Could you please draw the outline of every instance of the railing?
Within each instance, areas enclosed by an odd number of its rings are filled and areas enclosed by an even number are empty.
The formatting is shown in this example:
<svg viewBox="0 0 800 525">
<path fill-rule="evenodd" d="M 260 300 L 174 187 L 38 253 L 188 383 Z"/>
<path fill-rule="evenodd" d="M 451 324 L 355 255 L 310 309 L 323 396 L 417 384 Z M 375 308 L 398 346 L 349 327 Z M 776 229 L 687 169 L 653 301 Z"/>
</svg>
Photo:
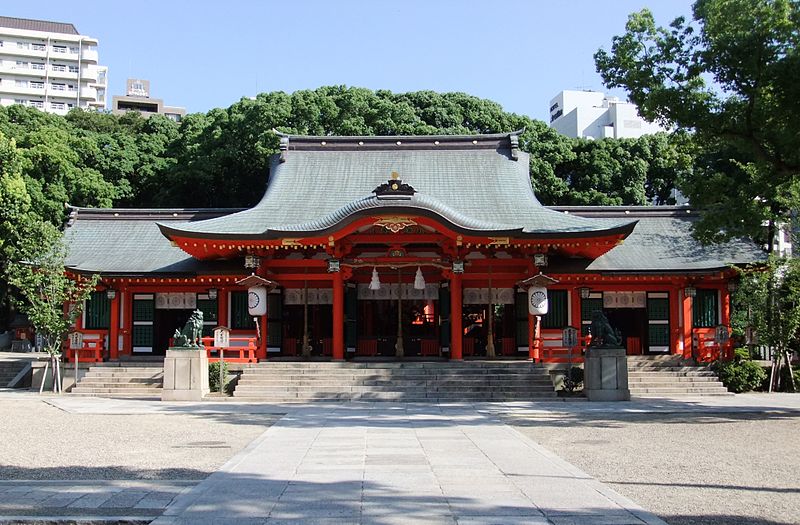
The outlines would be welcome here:
<svg viewBox="0 0 800 525">
<path fill-rule="evenodd" d="M 376 356 L 378 352 L 377 349 L 377 339 L 359 339 L 357 342 L 356 354 L 359 356 Z"/>
<path fill-rule="evenodd" d="M 434 356 L 439 356 L 440 352 L 439 345 L 439 341 L 436 339 L 422 339 L 420 342 L 420 352 L 421 356 L 427 357 Z"/>
<path fill-rule="evenodd" d="M 591 340 L 591 336 L 578 337 L 578 346 L 571 349 L 563 346 L 562 336 L 560 332 L 558 333 L 545 333 L 539 338 L 534 341 L 534 353 L 537 361 L 548 363 L 582 363 L 584 359 L 583 355 Z"/>
<path fill-rule="evenodd" d="M 728 360 L 732 359 L 733 355 L 733 344 L 731 340 L 722 345 L 717 343 L 714 336 L 714 332 L 702 329 L 693 330 L 693 355 L 697 362 L 708 363 L 715 361 L 719 359 Z"/>
<path fill-rule="evenodd" d="M 75 363 L 75 352 L 78 352 L 78 360 L 85 363 L 103 363 L 103 348 L 102 341 L 98 340 L 96 341 L 84 341 L 82 348 L 67 348 L 67 361 L 71 363 Z"/>
<path fill-rule="evenodd" d="M 232 346 L 224 348 L 214 346 L 214 337 L 203 337 L 201 340 L 206 350 L 209 362 L 215 362 L 219 361 L 221 352 L 225 361 L 239 363 L 256 363 L 256 337 L 230 337 L 229 340 Z M 213 358 L 212 354 L 217 354 Z"/>
<path fill-rule="evenodd" d="M 75 349 L 69 348 L 68 343 L 65 352 L 66 358 L 68 362 L 74 362 L 76 352 L 80 362 L 102 362 L 105 348 L 106 339 L 106 335 L 104 331 L 83 331 L 83 340 L 81 348 Z"/>
</svg>

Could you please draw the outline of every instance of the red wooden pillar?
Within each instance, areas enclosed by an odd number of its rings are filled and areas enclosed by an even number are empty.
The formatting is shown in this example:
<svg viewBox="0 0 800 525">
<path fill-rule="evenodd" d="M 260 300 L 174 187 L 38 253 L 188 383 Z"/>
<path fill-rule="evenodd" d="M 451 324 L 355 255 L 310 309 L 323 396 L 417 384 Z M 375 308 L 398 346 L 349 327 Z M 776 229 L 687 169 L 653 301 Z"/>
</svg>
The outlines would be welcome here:
<svg viewBox="0 0 800 525">
<path fill-rule="evenodd" d="M 453 273 L 450 282 L 451 304 L 451 327 L 450 358 L 453 360 L 462 360 L 462 341 L 463 337 L 462 320 L 462 273 Z"/>
<path fill-rule="evenodd" d="M 229 298 L 228 296 L 229 292 L 227 288 L 222 288 L 218 290 L 217 300 L 218 306 L 218 326 L 224 326 L 230 328 L 230 324 L 228 318 L 228 302 Z"/>
<path fill-rule="evenodd" d="M 537 325 L 538 317 L 528 313 L 528 320 L 529 354 L 529 359 L 535 362 L 539 362 L 540 360 L 539 346 L 537 340 Z"/>
<path fill-rule="evenodd" d="M 267 360 L 267 347 L 268 325 L 268 315 L 264 315 L 260 317 L 259 322 L 261 326 L 261 338 L 259 347 L 257 350 L 257 354 L 256 356 L 258 360 Z"/>
<path fill-rule="evenodd" d="M 724 287 L 720 287 L 721 309 L 721 324 L 725 326 L 730 326 L 731 304 L 731 298 L 730 293 L 725 285 Z"/>
<path fill-rule="evenodd" d="M 332 356 L 333 360 L 338 361 L 344 360 L 344 293 L 343 278 L 340 270 L 333 273 L 333 313 Z"/>
<path fill-rule="evenodd" d="M 693 299 L 685 296 L 685 292 L 684 291 L 682 304 L 683 314 L 683 335 L 684 347 L 683 356 L 688 359 L 692 357 L 693 353 L 692 344 L 693 312 Z"/>
<path fill-rule="evenodd" d="M 721 317 L 720 321 L 723 326 L 730 327 L 731 317 L 731 295 L 726 286 L 722 286 L 720 289 Z M 720 350 L 725 359 L 732 359 L 733 357 L 732 353 L 733 343 L 731 339 L 728 342 L 724 344 Z"/>
<path fill-rule="evenodd" d="M 132 355 L 132 341 L 133 319 L 133 293 L 127 288 L 122 288 L 122 294 L 124 295 L 123 312 L 124 321 L 122 322 L 123 328 L 122 332 L 123 336 L 123 346 L 119 353 L 126 355 Z"/>
<path fill-rule="evenodd" d="M 121 292 L 117 290 L 111 302 L 110 309 L 109 345 L 109 356 L 110 360 L 117 360 L 119 356 L 119 339 L 120 317 L 120 308 Z"/>
<path fill-rule="evenodd" d="M 669 313 L 670 333 L 670 353 L 679 355 L 683 355 L 683 339 L 680 320 L 682 307 L 679 301 L 681 296 L 679 287 L 674 287 L 669 292 L 669 301 L 670 309 Z"/>
<path fill-rule="evenodd" d="M 581 300 L 580 295 L 580 290 L 577 288 L 573 288 L 570 292 L 570 302 L 571 312 L 570 310 L 571 317 L 570 322 L 571 326 L 577 329 L 579 338 L 581 336 L 582 328 Z"/>
</svg>

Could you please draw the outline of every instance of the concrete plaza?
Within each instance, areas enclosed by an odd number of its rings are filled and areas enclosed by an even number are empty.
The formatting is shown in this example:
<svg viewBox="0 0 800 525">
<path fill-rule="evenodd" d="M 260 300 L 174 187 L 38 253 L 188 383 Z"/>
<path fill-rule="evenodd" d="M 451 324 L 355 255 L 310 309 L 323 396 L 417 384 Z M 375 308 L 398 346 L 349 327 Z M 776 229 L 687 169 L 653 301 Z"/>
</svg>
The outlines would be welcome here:
<svg viewBox="0 0 800 525">
<path fill-rule="evenodd" d="M 268 421 L 245 447 L 232 447 L 230 460 L 211 469 L 212 474 L 189 482 L 172 479 L 105 482 L 91 481 L 24 481 L 0 483 L 0 513 L 6 517 L 43 516 L 113 519 L 121 516 L 133 522 L 167 524 L 241 523 L 476 524 L 661 524 L 665 522 L 536 442 L 517 430 L 522 419 L 545 416 L 555 425 L 562 420 L 568 433 L 571 420 L 631 413 L 643 418 L 673 413 L 675 418 L 721 414 L 783 413 L 788 417 L 800 417 L 800 396 L 739 396 L 715 399 L 604 403 L 409 404 L 363 403 L 285 405 L 234 403 L 164 403 L 148 401 L 0 395 L 0 405 L 25 398 L 78 418 L 117 418 L 162 417 L 166 423 L 188 417 L 211 424 L 228 424 L 240 417 L 248 426 L 257 421 Z M 604 461 L 616 461 L 624 451 L 605 455 Z"/>
</svg>

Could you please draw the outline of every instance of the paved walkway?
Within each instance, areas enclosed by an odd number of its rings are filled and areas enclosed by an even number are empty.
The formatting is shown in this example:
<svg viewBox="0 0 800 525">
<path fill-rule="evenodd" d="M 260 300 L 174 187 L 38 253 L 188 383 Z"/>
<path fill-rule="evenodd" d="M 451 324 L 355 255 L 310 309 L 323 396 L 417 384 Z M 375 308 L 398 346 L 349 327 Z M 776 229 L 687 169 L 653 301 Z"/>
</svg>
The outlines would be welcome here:
<svg viewBox="0 0 800 525">
<path fill-rule="evenodd" d="M 393 524 L 592 524 L 596 525 L 663 524 L 659 519 L 499 421 L 468 406 L 406 405 L 364 405 L 308 406 L 292 410 L 220 470 L 175 500 L 154 524 L 268 523 Z"/>
<path fill-rule="evenodd" d="M 2 480 L 0 484 L 0 513 L 2 521 L 15 521 L 26 522 L 33 521 L 34 515 L 39 520 L 77 521 L 86 519 L 113 521 L 149 521 L 159 516 L 176 496 L 187 489 L 196 485 L 198 481 L 130 480 L 114 480 L 10 481 Z"/>
</svg>

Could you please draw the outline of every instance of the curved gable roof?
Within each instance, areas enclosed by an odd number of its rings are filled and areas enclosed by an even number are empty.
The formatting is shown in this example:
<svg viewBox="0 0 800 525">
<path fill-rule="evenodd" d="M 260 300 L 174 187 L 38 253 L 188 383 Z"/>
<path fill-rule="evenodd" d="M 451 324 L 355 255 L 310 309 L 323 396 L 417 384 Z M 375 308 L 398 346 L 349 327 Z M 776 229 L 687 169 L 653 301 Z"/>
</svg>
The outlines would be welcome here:
<svg viewBox="0 0 800 525">
<path fill-rule="evenodd" d="M 291 233 L 309 234 L 327 231 L 356 214 L 391 211 L 430 214 L 461 231 L 516 233 L 520 235 L 586 234 L 631 231 L 636 221 L 599 221 L 560 213 L 544 208 L 535 197 L 530 182 L 528 154 L 518 149 L 516 132 L 502 135 L 389 137 L 282 137 L 282 154 L 272 158 L 268 187 L 261 201 L 253 208 L 224 217 L 191 223 L 165 226 L 161 229 L 167 236 L 212 237 L 276 238 Z M 394 173 L 417 192 L 411 199 L 383 201 L 371 193 Z"/>
</svg>

